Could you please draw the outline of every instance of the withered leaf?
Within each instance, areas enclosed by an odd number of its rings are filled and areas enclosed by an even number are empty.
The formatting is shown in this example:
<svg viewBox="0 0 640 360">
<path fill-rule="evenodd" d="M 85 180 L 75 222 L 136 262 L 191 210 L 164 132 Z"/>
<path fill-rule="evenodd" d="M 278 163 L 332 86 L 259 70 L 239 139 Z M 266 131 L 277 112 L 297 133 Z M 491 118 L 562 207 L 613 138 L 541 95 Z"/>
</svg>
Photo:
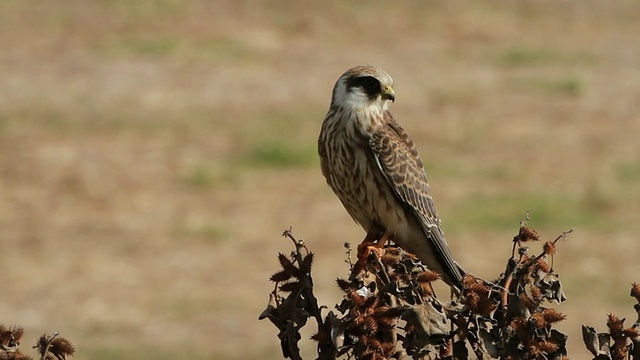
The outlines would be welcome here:
<svg viewBox="0 0 640 360">
<path fill-rule="evenodd" d="M 280 286 L 279 289 L 284 292 L 295 292 L 301 289 L 302 287 L 301 283 L 298 281 L 294 282 L 292 282 L 286 283 Z"/>
<path fill-rule="evenodd" d="M 402 314 L 401 318 L 407 321 L 407 323 L 414 326 L 418 335 L 426 339 L 436 335 L 445 335 L 449 333 L 449 322 L 445 313 L 441 305 L 435 301 L 429 301 L 422 304 L 407 307 L 406 311 Z"/>
<path fill-rule="evenodd" d="M 311 267 L 313 262 L 314 254 L 315 253 L 309 253 L 303 258 L 301 263 L 300 264 L 300 271 L 308 275 L 311 271 Z"/>
<path fill-rule="evenodd" d="M 278 255 L 278 259 L 281 265 L 284 270 L 283 271 L 287 272 L 292 276 L 298 278 L 302 277 L 301 276 L 301 272 L 285 254 L 279 253 Z"/>
<path fill-rule="evenodd" d="M 349 281 L 339 278 L 336 279 L 337 284 L 340 288 L 342 290 L 345 292 L 348 292 L 351 288 L 351 284 Z"/>
<path fill-rule="evenodd" d="M 586 347 L 594 356 L 605 355 L 610 356 L 610 335 L 605 333 L 597 334 L 593 327 L 589 326 L 582 325 L 582 331 L 583 341 Z"/>
<path fill-rule="evenodd" d="M 484 329 L 478 329 L 478 333 L 481 346 L 486 354 L 487 354 L 493 358 L 499 358 L 499 350 L 495 342 L 488 331 Z"/>
<path fill-rule="evenodd" d="M 539 288 L 544 295 L 548 300 L 555 301 L 558 303 L 564 302 L 567 298 L 562 289 L 562 285 L 559 279 L 555 275 L 551 274 L 546 274 L 541 280 L 539 284 Z"/>
<path fill-rule="evenodd" d="M 283 270 L 274 274 L 270 277 L 270 281 L 275 282 L 281 282 L 289 280 L 292 276 L 291 273 L 285 270 Z"/>
</svg>

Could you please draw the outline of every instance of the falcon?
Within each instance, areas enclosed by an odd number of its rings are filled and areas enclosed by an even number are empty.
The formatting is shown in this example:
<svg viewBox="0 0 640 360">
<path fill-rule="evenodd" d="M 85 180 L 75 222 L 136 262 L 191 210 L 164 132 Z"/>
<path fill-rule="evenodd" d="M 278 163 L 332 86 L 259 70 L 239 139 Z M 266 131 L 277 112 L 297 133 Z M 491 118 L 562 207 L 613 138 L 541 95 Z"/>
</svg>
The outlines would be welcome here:
<svg viewBox="0 0 640 360">
<path fill-rule="evenodd" d="M 462 270 L 453 259 L 441 228 L 441 223 L 434 206 L 422 160 L 413 142 L 405 131 L 395 120 L 388 109 L 389 103 L 395 101 L 392 77 L 380 68 L 369 64 L 349 69 L 338 79 L 334 86 L 329 110 L 323 122 L 318 141 L 318 150 L 322 172 L 328 184 L 351 216 L 367 233 L 366 241 L 376 240 L 382 245 L 390 240 L 419 257 L 430 269 L 440 273 L 448 285 L 461 289 Z"/>
</svg>

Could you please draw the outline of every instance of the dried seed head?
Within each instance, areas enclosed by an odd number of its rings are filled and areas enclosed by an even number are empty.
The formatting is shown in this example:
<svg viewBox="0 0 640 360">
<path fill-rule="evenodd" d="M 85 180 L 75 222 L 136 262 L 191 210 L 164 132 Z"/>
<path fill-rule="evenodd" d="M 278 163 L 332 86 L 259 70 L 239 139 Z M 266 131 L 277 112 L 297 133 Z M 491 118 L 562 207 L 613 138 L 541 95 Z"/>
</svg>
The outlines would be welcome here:
<svg viewBox="0 0 640 360">
<path fill-rule="evenodd" d="M 387 357 L 388 356 L 392 355 L 395 351 L 396 347 L 396 344 L 392 342 L 385 342 L 380 344 L 383 355 L 384 353 Z"/>
<path fill-rule="evenodd" d="M 613 314 L 609 314 L 608 317 L 607 325 L 609 328 L 612 335 L 614 334 L 618 334 L 622 331 L 624 327 L 624 323 L 625 319 L 621 319 L 615 315 Z"/>
<path fill-rule="evenodd" d="M 545 273 L 549 273 L 551 271 L 551 267 L 548 262 L 544 259 L 542 258 L 538 258 L 535 265 L 537 269 Z"/>
<path fill-rule="evenodd" d="M 530 289 L 531 296 L 534 301 L 538 303 L 542 302 L 542 301 L 544 298 L 544 296 L 542 292 L 539 287 L 535 286 L 531 286 Z"/>
<path fill-rule="evenodd" d="M 480 297 L 476 292 L 469 292 L 464 295 L 466 304 L 472 312 L 477 313 L 479 307 Z"/>
<path fill-rule="evenodd" d="M 555 243 L 547 241 L 543 247 L 544 253 L 550 255 L 554 255 L 556 252 L 556 248 Z"/>
<path fill-rule="evenodd" d="M 356 290 L 350 290 L 347 295 L 346 297 L 348 302 L 350 303 L 352 307 L 361 306 L 365 301 L 365 297 L 358 294 Z"/>
<path fill-rule="evenodd" d="M 557 351 L 559 347 L 556 343 L 549 341 L 542 341 L 538 343 L 538 348 L 543 352 L 548 354 Z"/>
<path fill-rule="evenodd" d="M 462 280 L 463 286 L 463 288 L 466 288 L 472 284 L 478 281 L 482 281 L 480 279 L 471 274 L 468 274 L 464 276 Z"/>
<path fill-rule="evenodd" d="M 363 325 L 364 329 L 368 332 L 373 333 L 377 332 L 379 328 L 378 323 L 374 317 L 370 316 L 369 316 L 364 319 L 365 320 Z"/>
<path fill-rule="evenodd" d="M 398 307 L 393 307 L 385 306 L 387 307 L 382 307 L 378 313 L 379 316 L 384 317 L 395 318 L 399 318 L 405 311 L 406 310 Z"/>
<path fill-rule="evenodd" d="M 630 296 L 634 297 L 640 304 L 640 284 L 634 282 L 633 284 L 632 282 L 632 287 L 630 295 Z"/>
<path fill-rule="evenodd" d="M 370 350 L 373 350 L 373 352 L 381 352 L 382 344 L 379 340 L 374 337 L 370 336 L 366 336 L 364 340 Z"/>
<path fill-rule="evenodd" d="M 510 324 L 510 326 L 513 330 L 514 332 L 519 333 L 526 330 L 527 324 L 526 320 L 522 318 L 517 318 L 513 320 L 512 320 Z"/>
<path fill-rule="evenodd" d="M 566 315 L 559 312 L 554 309 L 550 308 L 549 308 L 542 310 L 542 315 L 543 315 L 546 322 L 549 323 L 554 323 L 565 320 L 566 319 Z"/>
<path fill-rule="evenodd" d="M 530 311 L 532 311 L 538 307 L 538 302 L 535 301 L 525 293 L 523 293 L 519 295 L 519 299 L 524 306 Z"/>
<path fill-rule="evenodd" d="M 374 310 L 378 305 L 380 300 L 377 296 L 369 296 L 365 301 L 364 300 L 363 307 L 370 310 Z"/>
<path fill-rule="evenodd" d="M 491 287 L 482 280 L 471 275 L 466 275 L 463 279 L 463 288 L 465 292 L 473 292 L 478 293 L 483 295 L 487 295 L 491 291 Z"/>
<path fill-rule="evenodd" d="M 533 355 L 536 359 L 537 358 L 541 355 L 541 350 L 538 345 L 539 344 L 532 344 L 525 348 L 527 348 L 529 355 Z"/>
<path fill-rule="evenodd" d="M 490 287 L 481 280 L 470 276 L 464 278 L 463 283 L 464 295 L 470 310 L 475 313 L 485 316 L 489 315 L 496 307 L 498 305 L 493 300 L 489 298 Z"/>
<path fill-rule="evenodd" d="M 396 324 L 397 320 L 393 317 L 382 316 L 378 318 L 378 325 L 381 330 L 389 331 L 393 330 L 393 329 Z"/>
<path fill-rule="evenodd" d="M 478 302 L 478 306 L 477 313 L 483 316 L 490 316 L 491 312 L 497 308 L 498 304 L 494 302 L 489 298 L 485 297 L 481 297 Z"/>
<path fill-rule="evenodd" d="M 534 325 L 537 328 L 542 328 L 546 326 L 548 324 L 547 323 L 543 314 L 539 313 L 536 313 L 531 315 L 530 320 Z"/>
<path fill-rule="evenodd" d="M 531 241 L 531 240 L 535 241 L 539 240 L 539 236 L 536 230 L 532 228 L 526 226 L 522 226 L 519 230 L 519 231 L 518 235 L 514 238 L 514 241 L 524 242 Z"/>
<path fill-rule="evenodd" d="M 398 254 L 393 254 L 389 252 L 388 252 L 382 256 L 381 261 L 385 266 L 392 266 L 399 263 L 402 259 L 402 256 Z"/>
<path fill-rule="evenodd" d="M 57 359 L 67 359 L 67 356 L 71 356 L 75 353 L 75 349 L 73 345 L 70 341 L 65 338 L 61 337 L 56 337 L 51 343 L 49 350 Z"/>
<path fill-rule="evenodd" d="M 435 292 L 434 291 L 432 286 L 430 282 L 420 282 L 419 284 L 422 296 L 433 296 Z"/>
<path fill-rule="evenodd" d="M 364 325 L 365 317 L 361 312 L 354 312 L 353 314 L 354 316 L 352 320 L 353 327 L 355 328 L 359 328 L 363 326 Z"/>
<path fill-rule="evenodd" d="M 430 283 L 437 280 L 441 279 L 441 275 L 435 271 L 427 270 L 417 275 L 417 280 L 421 283 Z"/>
</svg>

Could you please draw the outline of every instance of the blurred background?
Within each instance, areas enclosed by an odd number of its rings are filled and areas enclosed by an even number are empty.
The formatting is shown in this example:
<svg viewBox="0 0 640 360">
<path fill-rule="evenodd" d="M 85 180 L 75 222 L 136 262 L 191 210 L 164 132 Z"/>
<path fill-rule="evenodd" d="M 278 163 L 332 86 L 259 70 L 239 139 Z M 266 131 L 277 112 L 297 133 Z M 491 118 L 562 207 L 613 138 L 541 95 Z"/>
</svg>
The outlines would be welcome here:
<svg viewBox="0 0 640 360">
<path fill-rule="evenodd" d="M 552 240 L 564 230 L 575 228 L 568 241 L 561 242 L 555 262 L 569 300 L 556 308 L 570 317 L 557 327 L 570 336 L 569 356 L 588 357 L 581 344 L 580 324 L 589 324 L 604 332 L 607 312 L 634 319 L 629 283 L 639 281 L 640 221 L 640 2 L 632 0 L 598 1 L 322 1 L 193 1 L 165 0 L 55 1 L 0 1 L 0 284 L 0 323 L 25 326 L 23 346 L 27 351 L 41 333 L 59 331 L 78 346 L 77 359 L 280 359 L 276 327 L 257 320 L 272 288 L 267 278 L 278 269 L 276 254 L 292 249 L 280 232 L 290 225 L 317 255 L 314 270 L 318 299 L 331 307 L 341 299 L 334 278 L 347 275 L 343 242 L 359 242 L 364 236 L 323 181 L 316 156 L 316 139 L 336 78 L 349 67 L 364 63 L 380 65 L 394 77 L 397 99 L 391 110 L 417 143 L 427 167 L 437 208 L 454 255 L 466 269 L 486 279 L 498 276 L 510 254 L 512 240 L 527 209 L 543 240 Z M 310 359 L 314 348 L 307 342 L 306 353 Z"/>
</svg>

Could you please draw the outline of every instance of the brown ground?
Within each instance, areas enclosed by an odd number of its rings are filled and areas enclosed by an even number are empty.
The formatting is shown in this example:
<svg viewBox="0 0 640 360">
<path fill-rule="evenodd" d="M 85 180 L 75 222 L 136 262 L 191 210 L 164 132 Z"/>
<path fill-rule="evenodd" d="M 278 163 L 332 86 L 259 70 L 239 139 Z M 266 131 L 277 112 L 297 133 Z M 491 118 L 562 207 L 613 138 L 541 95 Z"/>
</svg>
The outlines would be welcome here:
<svg viewBox="0 0 640 360">
<path fill-rule="evenodd" d="M 277 269 L 276 254 L 291 249 L 279 233 L 290 224 L 318 255 L 314 270 L 320 301 L 332 305 L 341 299 L 333 280 L 347 273 L 342 242 L 359 240 L 363 234 L 345 213 L 320 176 L 315 155 L 316 136 L 336 78 L 348 67 L 362 63 L 377 63 L 394 76 L 398 99 L 391 109 L 418 144 L 427 165 L 437 205 L 454 254 L 467 269 L 483 277 L 495 277 L 502 269 L 510 253 L 511 240 L 526 209 L 545 240 L 571 227 L 577 231 L 560 246 L 556 264 L 570 301 L 557 307 L 570 316 L 558 329 L 569 334 L 571 358 L 588 358 L 581 346 L 580 324 L 585 323 L 604 331 L 607 312 L 634 318 L 628 284 L 640 280 L 638 225 L 640 206 L 640 4 L 636 1 L 502 1 L 498 2 L 428 1 L 400 5 L 390 1 L 305 3 L 292 1 L 147 1 L 0 1 L 0 237 L 2 288 L 0 323 L 21 325 L 27 328 L 23 346 L 28 349 L 40 333 L 58 330 L 78 345 L 77 359 L 279 359 L 276 331 L 268 322 L 257 322 L 271 288 L 267 277 Z"/>
</svg>

